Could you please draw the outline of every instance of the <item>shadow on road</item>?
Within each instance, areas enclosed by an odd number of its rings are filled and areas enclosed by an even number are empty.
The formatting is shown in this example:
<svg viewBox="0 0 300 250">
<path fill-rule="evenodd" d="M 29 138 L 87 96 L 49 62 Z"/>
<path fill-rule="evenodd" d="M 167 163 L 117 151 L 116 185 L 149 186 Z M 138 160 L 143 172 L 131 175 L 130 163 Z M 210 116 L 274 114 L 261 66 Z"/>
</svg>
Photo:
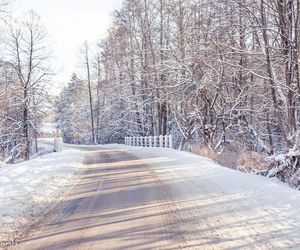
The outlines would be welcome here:
<svg viewBox="0 0 300 250">
<path fill-rule="evenodd" d="M 285 212 L 286 207 L 278 207 L 275 211 L 270 211 L 267 206 L 253 207 L 244 195 L 238 194 L 225 194 L 211 190 L 206 190 L 205 183 L 201 183 L 198 177 L 191 175 L 182 179 L 180 175 L 173 174 L 168 169 L 184 171 L 187 166 L 175 162 L 167 157 L 155 157 L 151 156 L 140 159 L 125 150 L 108 150 L 81 148 L 87 152 L 85 160 L 86 168 L 78 184 L 72 190 L 64 202 L 49 214 L 49 220 L 34 227 L 33 233 L 19 243 L 18 249 L 165 249 L 252 249 L 259 246 L 263 249 L 278 248 L 297 248 L 299 243 L 299 236 L 292 221 L 278 215 Z M 273 226 L 274 216 L 278 223 Z"/>
</svg>

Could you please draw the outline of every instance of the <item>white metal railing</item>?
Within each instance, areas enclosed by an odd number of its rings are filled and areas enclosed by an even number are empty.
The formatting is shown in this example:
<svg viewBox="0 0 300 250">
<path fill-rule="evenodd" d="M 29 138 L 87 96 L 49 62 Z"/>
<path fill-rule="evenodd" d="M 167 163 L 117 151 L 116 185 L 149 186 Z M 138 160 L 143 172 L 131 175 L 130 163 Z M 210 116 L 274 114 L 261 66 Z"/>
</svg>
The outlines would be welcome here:
<svg viewBox="0 0 300 250">
<path fill-rule="evenodd" d="M 164 135 L 166 136 L 161 135 L 160 136 L 156 136 L 140 137 L 125 137 L 125 145 L 133 146 L 150 147 L 158 147 L 173 148 L 173 146 L 172 135 Z"/>
</svg>

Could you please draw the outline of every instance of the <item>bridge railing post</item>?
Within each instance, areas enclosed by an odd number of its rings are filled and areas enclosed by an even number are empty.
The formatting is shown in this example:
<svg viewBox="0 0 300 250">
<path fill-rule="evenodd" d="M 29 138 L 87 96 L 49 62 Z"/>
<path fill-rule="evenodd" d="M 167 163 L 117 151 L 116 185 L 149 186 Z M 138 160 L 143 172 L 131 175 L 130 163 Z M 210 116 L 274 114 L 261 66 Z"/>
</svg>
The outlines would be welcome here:
<svg viewBox="0 0 300 250">
<path fill-rule="evenodd" d="M 164 147 L 167 148 L 168 146 L 168 140 L 169 138 L 166 134 L 164 137 Z"/>
<path fill-rule="evenodd" d="M 159 138 L 159 147 L 163 147 L 164 145 L 163 146 L 164 142 L 164 138 L 163 135 L 160 135 Z"/>
<path fill-rule="evenodd" d="M 154 136 L 153 139 L 153 147 L 157 147 L 157 136 Z"/>
<path fill-rule="evenodd" d="M 169 148 L 171 148 L 172 150 L 173 146 L 173 140 L 172 135 L 169 135 Z"/>
</svg>

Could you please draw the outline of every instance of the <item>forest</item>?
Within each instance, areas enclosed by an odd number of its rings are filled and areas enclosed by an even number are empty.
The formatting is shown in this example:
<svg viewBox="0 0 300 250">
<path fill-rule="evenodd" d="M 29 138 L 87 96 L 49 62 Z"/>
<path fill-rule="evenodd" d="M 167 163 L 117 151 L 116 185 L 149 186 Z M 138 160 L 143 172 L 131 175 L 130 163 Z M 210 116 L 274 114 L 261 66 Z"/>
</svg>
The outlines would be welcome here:
<svg viewBox="0 0 300 250">
<path fill-rule="evenodd" d="M 51 72 L 47 65 L 48 59 L 43 29 L 37 16 L 32 13 L 24 20 L 6 22 L 6 35 L 1 42 L 3 46 L 0 72 L 0 136 L 1 160 L 11 163 L 20 159 L 27 159 L 37 151 L 37 127 L 45 114 L 48 106 L 52 107 L 66 143 L 89 144 L 124 143 L 125 136 L 144 136 L 173 135 L 175 148 L 194 152 L 212 158 L 225 166 L 258 173 L 270 177 L 277 177 L 293 186 L 300 185 L 300 109 L 300 74 L 299 63 L 300 41 L 300 0 L 124 0 L 122 9 L 114 11 L 114 20 L 104 40 L 83 42 L 78 58 L 82 69 L 73 74 L 60 95 L 49 100 L 47 86 Z"/>
</svg>

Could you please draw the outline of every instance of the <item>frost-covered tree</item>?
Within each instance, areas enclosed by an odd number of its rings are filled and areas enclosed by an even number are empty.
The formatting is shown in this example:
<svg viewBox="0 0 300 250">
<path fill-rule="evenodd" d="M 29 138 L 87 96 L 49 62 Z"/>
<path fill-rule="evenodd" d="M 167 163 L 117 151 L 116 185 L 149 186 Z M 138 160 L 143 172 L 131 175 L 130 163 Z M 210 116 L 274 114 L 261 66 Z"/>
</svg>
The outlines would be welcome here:
<svg viewBox="0 0 300 250">
<path fill-rule="evenodd" d="M 50 56 L 48 46 L 47 35 L 38 15 L 33 12 L 31 12 L 19 19 L 8 22 L 6 27 L 8 31 L 5 37 L 4 44 L 4 54 L 2 59 L 1 72 L 2 81 L 0 86 L 4 90 L 1 101 L 5 104 L 5 108 L 0 110 L 1 122 L 1 138 L 0 143 L 3 150 L 3 156 L 7 162 L 12 162 L 16 159 L 29 159 L 30 155 L 37 151 L 37 125 L 45 109 L 45 103 L 47 100 L 47 93 L 44 88 L 48 83 L 51 72 L 48 65 Z"/>
<path fill-rule="evenodd" d="M 76 74 L 73 74 L 69 83 L 67 87 L 65 87 L 56 102 L 56 104 L 57 122 L 61 125 L 64 139 L 65 143 L 72 143 L 76 144 L 85 143 L 87 144 L 91 142 L 90 138 L 90 118 L 88 96 L 87 87 L 84 81 L 78 78 Z"/>
<path fill-rule="evenodd" d="M 284 180 L 295 179 L 300 167 L 298 159 L 300 155 L 299 132 L 299 105 L 300 83 L 299 62 L 299 24 L 300 6 L 299 1 L 285 0 L 183 0 L 166 1 L 160 0 L 125 0 L 121 10 L 116 11 L 113 25 L 109 30 L 107 38 L 100 42 L 96 49 L 97 66 L 92 68 L 94 91 L 94 113 L 96 124 L 95 128 L 98 142 L 120 142 L 124 136 L 133 135 L 147 136 L 173 133 L 176 146 L 182 149 L 190 149 L 195 145 L 206 148 L 218 154 L 228 148 L 250 152 L 256 152 L 270 159 L 270 169 L 266 169 L 266 174 L 278 176 Z"/>
</svg>

